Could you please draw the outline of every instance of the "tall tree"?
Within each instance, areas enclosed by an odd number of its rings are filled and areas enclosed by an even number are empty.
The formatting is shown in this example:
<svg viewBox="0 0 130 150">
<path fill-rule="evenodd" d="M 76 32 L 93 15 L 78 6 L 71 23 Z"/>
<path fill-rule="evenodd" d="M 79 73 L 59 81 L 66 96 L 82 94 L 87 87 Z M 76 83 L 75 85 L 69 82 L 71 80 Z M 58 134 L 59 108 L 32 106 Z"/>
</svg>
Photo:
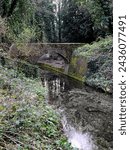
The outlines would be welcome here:
<svg viewBox="0 0 130 150">
<path fill-rule="evenodd" d="M 6 17 L 10 17 L 13 13 L 15 9 L 17 6 L 18 0 L 3 0 L 0 2 L 1 6 L 0 4 L 1 12 L 1 16 L 2 18 Z"/>
<path fill-rule="evenodd" d="M 53 0 L 42 0 L 44 1 L 39 1 L 41 2 L 37 3 L 37 7 L 36 16 L 35 15 L 37 23 L 39 27 L 41 30 L 42 32 L 44 29 L 47 38 L 48 40 L 48 42 L 55 42 L 56 38 L 55 25 L 56 17 L 55 19 L 55 14 L 54 9 L 55 11 L 55 6 L 53 2 Z"/>
<path fill-rule="evenodd" d="M 1 4 L 0 7 L 1 7 L 0 11 L 0 15 L 2 18 L 6 18 L 7 22 L 8 30 L 7 34 L 8 34 L 5 38 L 5 40 L 10 39 L 8 38 L 12 39 L 13 42 L 15 40 L 13 39 L 19 38 L 20 33 L 22 35 L 24 31 L 27 31 L 25 28 L 28 28 L 28 31 L 30 30 L 30 34 L 32 31 L 31 32 L 32 28 L 34 30 L 33 24 L 31 24 L 31 22 L 33 14 L 34 8 L 33 4 L 31 0 L 2 0 L 0 3 Z M 2 42 L 7 42 L 5 41 L 4 41 Z"/>
<path fill-rule="evenodd" d="M 94 28 L 93 26 L 96 36 L 103 36 L 103 37 L 105 36 L 113 33 L 113 5 L 112 0 L 86 0 L 88 1 L 84 0 L 76 0 L 77 2 L 78 3 L 82 5 L 86 6 L 86 7 L 90 13 L 92 17 L 92 19 L 94 23 Z"/>
<path fill-rule="evenodd" d="M 58 13 L 57 17 L 58 29 L 58 42 L 61 42 L 62 39 L 61 35 L 62 37 L 61 28 L 62 28 L 61 23 L 61 1 L 59 1 L 58 6 Z"/>
<path fill-rule="evenodd" d="M 89 13 L 86 7 L 79 5 L 74 1 L 76 0 L 72 0 L 66 1 L 68 0 L 63 0 L 62 3 L 62 36 L 62 41 L 65 42 L 78 42 L 89 43 L 93 41 L 94 40 L 93 33 L 93 28 L 92 30 L 93 25 L 90 14 Z"/>
</svg>

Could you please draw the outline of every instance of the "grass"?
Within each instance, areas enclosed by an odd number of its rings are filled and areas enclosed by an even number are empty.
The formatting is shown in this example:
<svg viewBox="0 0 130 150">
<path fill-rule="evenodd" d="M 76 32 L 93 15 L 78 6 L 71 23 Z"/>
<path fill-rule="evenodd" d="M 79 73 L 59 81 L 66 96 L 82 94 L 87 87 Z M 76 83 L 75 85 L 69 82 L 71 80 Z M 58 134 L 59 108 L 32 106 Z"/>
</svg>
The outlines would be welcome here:
<svg viewBox="0 0 130 150">
<path fill-rule="evenodd" d="M 68 143 L 66 138 L 62 132 L 59 117 L 52 109 L 52 108 L 46 105 L 44 100 L 44 96 L 46 91 L 42 86 L 41 82 L 39 78 L 33 79 L 26 78 L 24 74 L 19 74 L 16 78 L 16 70 L 10 69 L 5 68 L 0 65 L 0 149 L 3 150 L 40 150 L 70 150 L 71 148 L 69 143 Z"/>
</svg>

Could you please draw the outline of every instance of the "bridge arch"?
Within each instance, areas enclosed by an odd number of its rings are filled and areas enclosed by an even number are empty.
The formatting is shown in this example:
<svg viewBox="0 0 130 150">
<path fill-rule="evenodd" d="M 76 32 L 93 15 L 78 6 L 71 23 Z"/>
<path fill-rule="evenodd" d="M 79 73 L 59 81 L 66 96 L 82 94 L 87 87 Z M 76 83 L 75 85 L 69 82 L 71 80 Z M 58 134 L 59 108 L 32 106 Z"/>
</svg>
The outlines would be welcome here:
<svg viewBox="0 0 130 150">
<path fill-rule="evenodd" d="M 54 52 L 63 59 L 66 64 L 69 64 L 70 63 L 70 59 L 69 61 L 65 56 L 58 52 Z"/>
</svg>

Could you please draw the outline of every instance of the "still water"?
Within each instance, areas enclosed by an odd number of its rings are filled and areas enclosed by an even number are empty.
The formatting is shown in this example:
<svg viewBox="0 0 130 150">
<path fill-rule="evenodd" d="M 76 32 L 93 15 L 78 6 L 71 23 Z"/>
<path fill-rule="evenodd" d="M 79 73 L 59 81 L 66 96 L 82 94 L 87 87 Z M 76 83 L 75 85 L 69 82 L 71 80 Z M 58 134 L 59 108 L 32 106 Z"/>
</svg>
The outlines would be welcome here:
<svg viewBox="0 0 130 150">
<path fill-rule="evenodd" d="M 56 74 L 46 70 L 42 70 L 41 73 L 41 78 L 43 85 L 47 90 L 46 96 L 45 98 L 47 103 L 50 105 L 60 114 L 64 132 L 72 146 L 73 147 L 78 149 L 79 150 L 112 150 L 112 143 L 113 139 L 112 138 L 113 134 L 112 123 L 112 96 L 104 93 L 102 93 L 82 84 L 82 83 L 65 76 L 58 74 Z"/>
</svg>

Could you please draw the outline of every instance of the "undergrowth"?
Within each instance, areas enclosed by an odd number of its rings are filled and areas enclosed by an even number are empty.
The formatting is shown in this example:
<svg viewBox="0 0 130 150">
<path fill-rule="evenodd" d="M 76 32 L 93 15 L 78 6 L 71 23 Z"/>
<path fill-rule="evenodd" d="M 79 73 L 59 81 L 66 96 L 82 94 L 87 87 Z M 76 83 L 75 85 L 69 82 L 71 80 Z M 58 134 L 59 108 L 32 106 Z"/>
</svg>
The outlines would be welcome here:
<svg viewBox="0 0 130 150">
<path fill-rule="evenodd" d="M 73 54 L 73 58 L 78 57 L 79 61 L 80 61 L 81 58 L 86 59 L 84 63 L 85 64 L 87 64 L 86 67 L 86 73 L 84 77 L 84 79 L 87 84 L 88 85 L 94 87 L 98 89 L 102 89 L 104 92 L 111 93 L 113 92 L 113 85 L 112 87 L 113 81 L 112 82 L 113 75 L 112 77 L 113 71 L 113 56 L 112 52 L 113 48 L 112 42 L 113 44 L 112 36 L 109 36 L 104 39 L 102 38 L 101 37 L 100 41 L 96 41 L 91 44 L 87 44 L 76 49 Z M 82 65 L 84 66 L 86 65 Z"/>
<path fill-rule="evenodd" d="M 97 42 L 96 41 L 91 44 L 87 44 L 83 46 L 80 47 L 74 51 L 75 56 L 76 55 L 79 55 L 87 57 L 94 55 L 97 53 L 102 52 L 106 52 L 112 50 L 112 41 L 113 43 L 112 38 L 113 37 L 109 36 L 104 39 L 102 38 L 103 39 L 99 39 L 101 40 Z"/>
<path fill-rule="evenodd" d="M 44 96 L 46 91 L 42 86 L 40 79 L 33 79 L 26 78 L 24 74 L 20 74 L 16 77 L 15 75 L 17 74 L 15 70 L 5 68 L 0 65 L 0 150 L 59 150 L 70 150 L 71 148 L 69 143 L 68 143 L 66 138 L 62 132 L 60 122 L 56 113 L 52 109 L 52 108 L 46 105 L 44 100 Z"/>
</svg>

